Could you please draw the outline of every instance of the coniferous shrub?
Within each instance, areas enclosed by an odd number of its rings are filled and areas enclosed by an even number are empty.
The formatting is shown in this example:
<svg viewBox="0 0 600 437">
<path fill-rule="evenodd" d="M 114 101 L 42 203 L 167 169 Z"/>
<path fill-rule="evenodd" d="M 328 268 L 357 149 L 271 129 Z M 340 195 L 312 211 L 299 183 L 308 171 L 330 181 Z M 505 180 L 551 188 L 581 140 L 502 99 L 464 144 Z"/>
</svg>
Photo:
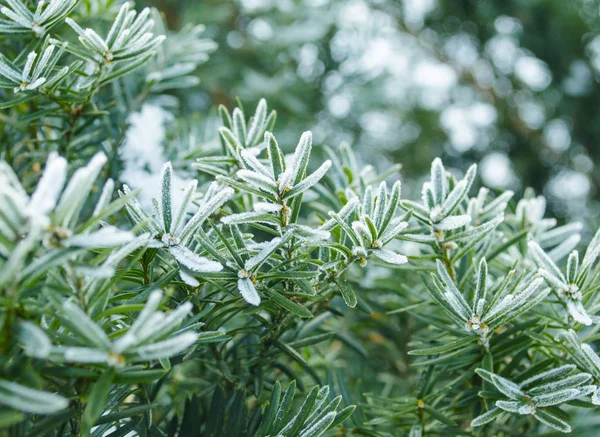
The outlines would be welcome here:
<svg viewBox="0 0 600 437">
<path fill-rule="evenodd" d="M 201 37 L 202 27 L 187 27 L 177 34 L 167 32 L 158 11 L 100 2 L 7 0 L 1 11 L 2 160 L 0 164 L 0 435 L 18 436 L 188 436 L 451 435 L 507 436 L 595 430 L 583 412 L 597 415 L 600 359 L 593 344 L 598 338 L 600 231 L 586 247 L 580 247 L 580 224 L 561 224 L 545 215 L 545 199 L 527 190 L 519 201 L 509 192 L 494 192 L 478 185 L 475 164 L 461 176 L 436 159 L 417 201 L 403 195 L 397 166 L 381 173 L 359 164 L 361 160 L 349 146 L 313 146 L 311 131 L 299 134 L 297 144 L 278 144 L 275 112 L 261 99 L 251 115 L 242 108 L 218 107 L 220 126 L 198 145 L 194 135 L 166 135 L 163 131 L 174 119 L 176 89 L 196 86 L 194 72 L 216 46 Z M 165 136 L 167 148 L 156 151 L 156 137 Z"/>
</svg>

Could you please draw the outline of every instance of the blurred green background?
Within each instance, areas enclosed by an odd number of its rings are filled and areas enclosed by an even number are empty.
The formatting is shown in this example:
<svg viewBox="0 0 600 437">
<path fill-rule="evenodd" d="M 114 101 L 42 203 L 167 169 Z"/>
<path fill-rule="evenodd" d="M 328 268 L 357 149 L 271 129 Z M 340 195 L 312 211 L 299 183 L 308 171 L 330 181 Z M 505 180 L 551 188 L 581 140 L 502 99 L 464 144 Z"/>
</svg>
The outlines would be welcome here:
<svg viewBox="0 0 600 437">
<path fill-rule="evenodd" d="M 480 182 L 498 190 L 510 189 L 520 194 L 528 185 L 548 197 L 549 213 L 562 219 L 584 219 L 588 233 L 595 229 L 594 221 L 600 208 L 597 202 L 600 173 L 594 164 L 600 156 L 599 88 L 600 58 L 600 5 L 598 0 L 507 0 L 503 1 L 461 0 L 307 0 L 301 1 L 287 0 L 146 0 L 164 12 L 170 27 L 175 30 L 188 23 L 207 25 L 205 34 L 220 45 L 197 73 L 202 82 L 193 90 L 184 90 L 181 113 L 204 113 L 220 102 L 232 108 L 236 95 L 251 110 L 260 97 L 266 97 L 270 107 L 278 110 L 277 137 L 289 151 L 304 130 L 312 129 L 317 144 L 351 143 L 365 162 L 383 170 L 391 162 L 401 162 L 406 197 L 418 197 L 417 186 L 433 158 L 440 155 L 449 166 L 464 171 L 471 162 L 480 162 Z"/>
</svg>

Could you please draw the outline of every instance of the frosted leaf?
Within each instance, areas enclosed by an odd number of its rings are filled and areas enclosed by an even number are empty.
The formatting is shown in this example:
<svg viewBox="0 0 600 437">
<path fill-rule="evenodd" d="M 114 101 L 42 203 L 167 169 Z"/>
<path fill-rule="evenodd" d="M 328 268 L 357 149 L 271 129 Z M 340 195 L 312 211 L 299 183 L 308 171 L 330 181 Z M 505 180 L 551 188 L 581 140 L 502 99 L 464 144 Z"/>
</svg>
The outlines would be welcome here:
<svg viewBox="0 0 600 437">
<path fill-rule="evenodd" d="M 70 401 L 59 395 L 34 389 L 12 382 L 0 380 L 0 401 L 5 405 L 25 412 L 37 414 L 51 414 L 64 409 L 68 407 Z"/>
<path fill-rule="evenodd" d="M 134 60 L 152 53 L 157 46 L 164 40 L 164 36 L 155 36 L 151 32 L 154 22 L 150 17 L 150 8 L 145 8 L 138 14 L 132 10 L 131 2 L 126 2 L 121 8 L 105 40 L 92 29 L 82 29 L 71 17 L 65 20 L 70 27 L 79 35 L 79 40 L 89 52 L 83 59 L 93 58 L 97 63 L 111 63 L 117 54 L 122 59 Z"/>
<path fill-rule="evenodd" d="M 167 126 L 173 118 L 172 114 L 156 104 L 144 103 L 139 112 L 134 112 L 129 115 L 126 120 L 128 128 L 123 142 L 119 149 L 119 156 L 123 164 L 119 179 L 128 185 L 142 189 L 138 196 L 139 201 L 148 209 L 151 204 L 151 199 L 155 194 L 160 193 L 161 187 L 159 175 L 165 161 L 164 144 L 167 133 Z M 184 185 L 184 181 L 178 179 L 175 174 L 173 186 Z"/>
<path fill-rule="evenodd" d="M 458 216 L 453 216 L 447 217 L 442 220 L 434 225 L 436 229 L 443 230 L 453 230 L 465 226 L 470 223 L 471 219 L 470 215 L 462 215 Z"/>
<path fill-rule="evenodd" d="M 261 299 L 252 281 L 248 278 L 240 278 L 237 283 L 239 291 L 246 302 L 252 305 L 257 306 L 261 304 Z"/>
<path fill-rule="evenodd" d="M 151 315 L 155 312 L 160 304 L 163 293 L 159 290 L 153 290 L 150 294 L 142 311 L 138 315 L 136 319 L 128 332 L 131 332 L 132 330 L 141 329 L 144 325 L 149 319 Z"/>
<path fill-rule="evenodd" d="M 424 221 L 430 220 L 430 213 L 429 209 L 422 205 L 416 202 L 408 200 L 401 200 L 399 204 L 403 209 L 407 210 L 412 210 L 414 215 Z"/>
<path fill-rule="evenodd" d="M 140 342 L 139 334 L 145 331 L 146 326 L 152 328 L 163 322 L 165 318 L 163 314 L 156 312 L 162 298 L 162 292 L 158 290 L 154 290 L 150 294 L 144 307 L 135 320 L 129 329 L 125 334 L 114 341 L 112 350 L 119 353 L 131 346 Z"/>
<path fill-rule="evenodd" d="M 455 294 L 449 291 L 444 292 L 445 299 L 454 311 L 456 315 L 458 315 L 463 321 L 467 321 L 469 319 L 469 315 L 460 301 Z"/>
<path fill-rule="evenodd" d="M 566 389 L 555 392 L 532 397 L 532 400 L 537 406 L 542 407 L 546 407 L 561 404 L 568 401 L 580 396 L 580 391 L 576 389 Z"/>
<path fill-rule="evenodd" d="M 191 275 L 185 272 L 184 269 L 180 269 L 179 274 L 180 277 L 184 283 L 192 287 L 198 287 L 200 284 L 198 280 Z"/>
<path fill-rule="evenodd" d="M 136 250 L 147 245 L 151 239 L 150 234 L 146 233 L 145 234 L 141 234 L 117 250 L 112 252 L 107 258 L 103 265 L 108 266 L 116 267 L 124 258 Z"/>
<path fill-rule="evenodd" d="M 361 243 L 364 247 L 370 247 L 373 243 L 373 236 L 368 228 L 363 222 L 359 221 L 354 221 L 351 226 L 355 233 L 360 239 Z"/>
<path fill-rule="evenodd" d="M 590 362 L 595 367 L 597 372 L 600 373 L 600 358 L 591 347 L 587 344 L 581 344 L 581 349 L 586 356 Z M 577 334 L 572 333 L 575 335 Z"/>
<path fill-rule="evenodd" d="M 600 393 L 598 388 L 597 387 L 592 396 L 592 403 L 595 405 L 600 406 Z"/>
<path fill-rule="evenodd" d="M 231 154 L 236 157 L 239 157 L 239 151 L 243 149 L 243 147 L 238 138 L 229 128 L 223 126 L 219 128 L 219 133 L 224 142 L 228 149 Z"/>
<path fill-rule="evenodd" d="M 241 179 L 254 187 L 265 191 L 266 192 L 274 194 L 278 194 L 278 186 L 275 181 L 271 178 L 257 172 L 249 170 L 239 170 L 236 175 Z"/>
<path fill-rule="evenodd" d="M 408 227 L 409 223 L 401 220 L 403 218 L 398 218 L 393 220 L 392 220 L 390 224 L 383 234 L 380 238 L 383 242 L 385 244 L 397 237 L 402 231 Z M 428 235 L 424 237 L 429 237 Z"/>
<path fill-rule="evenodd" d="M 274 225 L 279 225 L 280 221 L 279 218 L 269 213 L 254 211 L 250 211 L 241 213 L 231 214 L 221 218 L 221 222 L 228 225 L 234 225 L 250 223 L 262 223 Z"/>
<path fill-rule="evenodd" d="M 558 289 L 562 289 L 564 290 L 569 288 L 569 285 L 558 277 L 557 277 L 544 268 L 540 268 L 538 272 L 548 283 L 550 285 Z"/>
<path fill-rule="evenodd" d="M 329 239 L 331 237 L 331 233 L 327 231 L 320 229 L 315 229 L 308 226 L 295 224 L 289 226 L 293 231 L 296 237 L 299 237 L 311 241 L 320 241 Z"/>
<path fill-rule="evenodd" d="M 322 435 L 330 426 L 334 421 L 336 416 L 336 412 L 329 412 L 320 419 L 315 423 L 308 428 L 303 430 L 299 436 L 300 437 L 316 437 Z"/>
<path fill-rule="evenodd" d="M 476 314 L 481 317 L 484 312 L 486 301 L 483 299 L 479 299 L 476 304 L 475 311 Z"/>
<path fill-rule="evenodd" d="M 456 242 L 463 241 L 467 244 L 470 242 L 475 240 L 484 234 L 487 234 L 493 231 L 498 225 L 504 221 L 504 215 L 499 216 L 481 225 L 475 227 L 471 227 L 465 230 L 452 235 L 445 239 L 446 243 L 451 241 Z"/>
<path fill-rule="evenodd" d="M 532 256 L 540 268 L 542 268 L 550 274 L 561 281 L 562 283 L 566 283 L 566 279 L 560 270 L 556 265 L 552 259 L 542 250 L 538 243 L 531 241 L 527 244 Z"/>
<path fill-rule="evenodd" d="M 244 163 L 249 167 L 255 172 L 260 174 L 271 180 L 274 178 L 273 173 L 266 167 L 256 158 L 255 154 L 250 151 L 246 150 L 242 150 L 240 155 Z"/>
<path fill-rule="evenodd" d="M 64 243 L 66 246 L 87 248 L 109 248 L 122 245 L 131 242 L 135 236 L 130 231 L 123 231 L 117 228 L 110 226 L 106 226 L 97 231 L 86 234 L 82 234 L 76 235 L 65 240 Z"/>
<path fill-rule="evenodd" d="M 570 433 L 572 429 L 568 424 L 558 417 L 553 414 L 549 411 L 544 409 L 534 411 L 534 417 L 541 422 L 550 427 L 564 433 Z"/>
<path fill-rule="evenodd" d="M 290 186 L 292 179 L 292 173 L 291 169 L 287 169 L 279 175 L 278 180 L 277 179 L 279 189 L 284 191 L 286 188 Z"/>
<path fill-rule="evenodd" d="M 242 111 L 240 108 L 235 108 L 233 112 L 233 131 L 236 137 L 241 143 L 243 149 L 243 145 L 246 141 L 246 136 L 247 132 L 246 125 Z"/>
<path fill-rule="evenodd" d="M 10 255 L 7 261 L 2 265 L 2 269 L 0 269 L 0 287 L 18 278 L 25 264 L 26 257 L 33 249 L 38 242 L 41 236 L 40 221 L 33 223 L 33 228 L 25 238 L 19 242 Z"/>
<path fill-rule="evenodd" d="M 171 232 L 171 227 L 173 214 L 172 207 L 172 199 L 173 171 L 171 163 L 170 161 L 164 164 L 161 170 L 160 176 L 161 188 L 159 199 L 159 216 L 162 223 L 162 229 L 166 232 Z"/>
<path fill-rule="evenodd" d="M 525 302 L 527 298 L 533 294 L 539 287 L 543 283 L 543 279 L 541 277 L 537 277 L 528 283 L 526 285 L 524 288 L 520 287 L 515 294 L 515 298 L 517 298 L 519 302 Z"/>
<path fill-rule="evenodd" d="M 387 203 L 387 185 L 385 181 L 382 181 L 379 186 L 378 192 L 375 200 L 375 204 L 373 216 L 374 216 L 377 227 L 379 229 L 386 209 Z"/>
<path fill-rule="evenodd" d="M 245 262 L 245 269 L 249 271 L 253 269 L 263 263 L 283 242 L 282 238 L 276 237 L 262 247 L 261 251 L 256 255 L 252 257 Z"/>
<path fill-rule="evenodd" d="M 563 241 L 562 243 L 548 252 L 548 256 L 553 260 L 558 262 L 570 253 L 579 243 L 581 239 L 581 235 L 572 235 L 572 236 Z"/>
<path fill-rule="evenodd" d="M 567 308 L 569 313 L 573 318 L 577 322 L 582 324 L 588 326 L 592 325 L 592 320 L 585 309 L 581 301 L 567 300 Z"/>
<path fill-rule="evenodd" d="M 214 195 L 209 196 L 208 192 L 204 201 L 196 212 L 183 228 L 180 234 L 182 242 L 186 242 L 190 237 L 192 232 L 199 226 L 212 214 L 233 196 L 234 192 L 230 187 L 225 187 L 216 192 Z M 210 189 L 216 189 L 217 185 L 212 183 Z"/>
<path fill-rule="evenodd" d="M 579 254 L 577 250 L 573 250 L 569 255 L 568 259 L 567 264 L 566 278 L 568 283 L 572 283 L 576 282 L 577 273 L 578 273 L 579 258 Z"/>
<path fill-rule="evenodd" d="M 296 196 L 302 193 L 318 183 L 329 169 L 333 163 L 329 160 L 326 160 L 316 171 L 305 178 L 286 193 L 284 194 L 285 198 L 291 198 Z"/>
<path fill-rule="evenodd" d="M 127 211 L 133 222 L 137 224 L 143 222 L 144 222 L 145 226 L 150 232 L 157 233 L 161 233 L 161 226 L 153 217 L 146 212 L 140 203 L 135 197 L 131 196 L 132 191 L 125 183 L 122 188 L 122 192 L 119 192 L 120 196 L 129 196 L 126 206 Z"/>
<path fill-rule="evenodd" d="M 486 296 L 487 292 L 487 283 L 488 269 L 487 264 L 485 258 L 480 261 L 477 274 L 476 283 L 476 288 L 475 293 L 473 299 L 474 307 L 478 307 L 480 298 L 485 301 Z"/>
<path fill-rule="evenodd" d="M 543 233 L 537 238 L 537 242 L 543 247 L 551 247 L 561 243 L 568 239 L 574 233 L 579 233 L 582 229 L 582 223 L 569 223 L 569 224 L 552 229 Z"/>
<path fill-rule="evenodd" d="M 17 336 L 20 344 L 28 355 L 38 358 L 45 358 L 50 354 L 52 346 L 51 341 L 42 329 L 30 322 L 25 321 L 19 323 L 17 327 Z"/>
<path fill-rule="evenodd" d="M 299 183 L 308 165 L 309 158 L 311 153 L 312 143 L 312 134 L 309 130 L 303 133 L 295 150 L 292 162 L 291 181 L 291 185 L 295 185 Z"/>
<path fill-rule="evenodd" d="M 496 401 L 495 405 L 505 411 L 506 411 L 514 413 L 519 413 L 521 408 L 526 405 L 523 402 L 519 401 L 513 401 L 500 400 Z"/>
<path fill-rule="evenodd" d="M 281 211 L 284 205 L 266 202 L 255 202 L 253 206 L 253 207 L 256 212 L 265 213 L 277 213 Z"/>
<path fill-rule="evenodd" d="M 500 415 L 502 414 L 502 410 L 496 407 L 491 409 L 485 413 L 477 417 L 471 421 L 471 426 L 474 427 L 482 426 L 492 421 Z"/>
<path fill-rule="evenodd" d="M 504 212 L 507 206 L 509 200 L 513 197 L 514 193 L 509 190 L 507 190 L 482 208 L 481 213 L 483 216 L 488 214 L 492 216 L 501 212 Z"/>
<path fill-rule="evenodd" d="M 354 197 L 345 204 L 340 210 L 337 215 L 341 220 L 346 221 L 355 211 L 359 203 L 358 197 Z M 330 231 L 330 230 L 334 229 L 337 224 L 337 221 L 333 219 L 328 219 L 321 227 L 322 230 Z"/>
<path fill-rule="evenodd" d="M 439 278 L 442 280 L 445 286 L 444 288 L 456 299 L 456 302 L 462 309 L 459 314 L 465 314 L 464 321 L 468 320 L 470 316 L 471 309 L 462 295 L 454 283 L 454 282 L 448 273 L 445 266 L 440 260 L 436 260 L 436 264 Z"/>
<path fill-rule="evenodd" d="M 513 400 L 519 400 L 523 398 L 524 394 L 518 385 L 509 380 L 505 378 L 483 369 L 479 368 L 476 371 L 482 378 L 494 384 L 499 391 L 509 398 Z"/>
<path fill-rule="evenodd" d="M 390 251 L 386 249 L 376 249 L 372 251 L 373 255 L 385 262 L 392 264 L 399 265 L 404 264 L 408 262 L 408 258 L 406 256 Z"/>
<path fill-rule="evenodd" d="M 218 272 L 222 270 L 222 265 L 217 262 L 198 255 L 185 247 L 180 245 L 168 247 L 169 253 L 179 262 L 184 266 L 196 272 Z"/>
<path fill-rule="evenodd" d="M 187 213 L 191 203 L 197 187 L 197 180 L 192 180 L 188 185 L 183 192 L 183 195 L 181 201 L 178 206 L 170 230 L 171 234 L 177 234 L 178 231 Z"/>
<path fill-rule="evenodd" d="M 505 395 L 512 399 L 518 399 L 522 398 L 524 394 L 516 384 L 504 378 L 494 374 L 492 377 L 492 381 L 497 388 Z"/>
<path fill-rule="evenodd" d="M 76 218 L 87 197 L 89 196 L 94 183 L 107 159 L 105 153 L 99 152 L 90 160 L 89 164 L 75 171 L 64 191 L 56 208 L 55 213 L 56 220 L 66 226 Z"/>
<path fill-rule="evenodd" d="M 440 216 L 442 217 L 446 217 L 453 212 L 456 207 L 459 203 L 464 197 L 468 188 L 466 180 L 461 180 L 454 188 L 450 193 L 444 202 L 441 207 Z"/>
<path fill-rule="evenodd" d="M 445 170 L 441 159 L 436 157 L 433 161 L 431 167 L 431 188 L 433 193 L 434 199 L 436 205 L 441 205 L 443 201 L 446 197 L 446 188 L 447 184 L 446 179 Z"/>
<path fill-rule="evenodd" d="M 511 294 L 505 296 L 484 315 L 485 319 L 490 323 L 497 316 L 502 314 L 505 310 L 511 306 L 514 301 L 514 296 Z"/>
<path fill-rule="evenodd" d="M 193 305 L 188 300 L 169 313 L 154 312 L 138 329 L 138 340 L 137 344 L 153 339 L 161 339 L 178 329 L 178 328 L 191 311 Z"/>
<path fill-rule="evenodd" d="M 571 364 L 567 364 L 556 368 L 551 369 L 547 371 L 540 373 L 525 380 L 520 383 L 520 387 L 525 387 L 534 383 L 538 382 L 543 382 L 549 379 L 557 378 L 567 374 L 573 371 L 577 367 Z"/>
<path fill-rule="evenodd" d="M 583 259 L 581 265 L 581 271 L 585 271 L 594 264 L 600 254 L 600 227 L 596 232 L 586 251 Z"/>
<path fill-rule="evenodd" d="M 578 374 L 571 375 L 561 379 L 552 381 L 542 385 L 537 386 L 527 391 L 532 395 L 538 395 L 561 391 L 561 390 L 566 389 L 576 388 L 588 382 L 592 379 L 591 375 L 587 373 L 576 373 Z"/>
<path fill-rule="evenodd" d="M 139 347 L 129 352 L 136 354 L 141 358 L 145 360 L 167 358 L 174 356 L 184 351 L 196 342 L 198 334 L 191 332 L 185 332 L 174 337 L 155 343 Z"/>
<path fill-rule="evenodd" d="M 104 350 L 97 349 L 85 347 L 68 347 L 64 349 L 64 359 L 69 362 L 84 363 L 108 363 L 110 358 L 108 352 Z"/>
<path fill-rule="evenodd" d="M 107 207 L 111 200 L 112 195 L 114 190 L 114 180 L 109 178 L 105 183 L 100 197 L 96 205 L 92 215 L 96 217 Z"/>
<path fill-rule="evenodd" d="M 62 307 L 65 314 L 71 322 L 73 329 L 75 329 L 79 335 L 83 337 L 95 345 L 101 348 L 107 348 L 110 346 L 110 342 L 108 338 L 101 328 L 91 320 L 89 316 L 80 308 L 72 302 L 67 300 L 63 303 Z"/>
<path fill-rule="evenodd" d="M 65 159 L 59 156 L 56 152 L 52 152 L 49 156 L 42 176 L 35 190 L 32 195 L 29 204 L 28 211 L 33 217 L 47 214 L 55 207 L 65 182 L 67 171 L 67 163 Z"/>
<path fill-rule="evenodd" d="M 256 109 L 255 114 L 250 125 L 248 129 L 246 147 L 254 145 L 259 138 L 261 131 L 264 130 L 267 114 L 267 101 L 263 98 L 260 99 Z"/>
</svg>

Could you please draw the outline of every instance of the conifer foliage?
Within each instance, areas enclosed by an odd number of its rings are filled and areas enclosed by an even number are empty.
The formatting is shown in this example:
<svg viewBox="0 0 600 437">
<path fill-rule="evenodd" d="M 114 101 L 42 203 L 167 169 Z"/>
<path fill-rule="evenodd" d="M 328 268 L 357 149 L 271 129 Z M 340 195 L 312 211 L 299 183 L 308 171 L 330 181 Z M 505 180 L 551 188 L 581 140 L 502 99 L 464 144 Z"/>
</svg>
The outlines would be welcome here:
<svg viewBox="0 0 600 437">
<path fill-rule="evenodd" d="M 275 112 L 261 99 L 250 116 L 241 105 L 217 108 L 221 124 L 212 145 L 197 144 L 163 164 L 151 203 L 139 195 L 153 187 L 121 184 L 120 166 L 129 116 L 146 105 L 171 107 L 167 91 L 196 84 L 194 71 L 216 47 L 200 37 L 200 26 L 170 34 L 156 10 L 100 2 L 7 0 L 2 8 L 0 74 L 3 139 L 0 174 L 0 425 L 10 436 L 263 436 L 314 437 L 324 435 L 416 436 L 431 435 L 530 435 L 577 430 L 579 416 L 600 406 L 600 358 L 593 343 L 598 339 L 600 232 L 582 249 L 579 224 L 558 225 L 555 219 L 545 217 L 545 199 L 528 191 L 518 202 L 511 192 L 494 192 L 478 185 L 476 164 L 460 177 L 436 158 L 418 200 L 404 198 L 397 166 L 380 173 L 358 166 L 361 160 L 347 144 L 334 149 L 315 144 L 310 130 L 300 134 L 296 143 L 278 143 Z M 394 360 L 392 371 L 381 362 Z"/>
</svg>

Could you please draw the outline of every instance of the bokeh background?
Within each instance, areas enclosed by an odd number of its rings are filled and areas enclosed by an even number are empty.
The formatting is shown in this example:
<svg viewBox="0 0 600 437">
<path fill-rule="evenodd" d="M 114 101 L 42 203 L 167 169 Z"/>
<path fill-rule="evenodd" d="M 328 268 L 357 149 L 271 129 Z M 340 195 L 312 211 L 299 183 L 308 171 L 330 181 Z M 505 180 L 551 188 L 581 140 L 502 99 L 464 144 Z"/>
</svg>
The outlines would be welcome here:
<svg viewBox="0 0 600 437">
<path fill-rule="evenodd" d="M 233 107 L 236 96 L 252 110 L 260 97 L 266 97 L 270 107 L 278 110 L 277 138 L 291 150 L 303 130 L 312 130 L 317 144 L 351 143 L 365 162 L 383 169 L 392 161 L 403 164 L 402 176 L 410 198 L 418 197 L 417 186 L 433 158 L 440 155 L 449 166 L 463 171 L 471 162 L 480 162 L 480 182 L 497 190 L 511 189 L 519 194 L 529 185 L 548 198 L 548 212 L 562 220 L 583 219 L 588 233 L 595 229 L 599 207 L 600 172 L 595 164 L 600 156 L 600 17 L 599 0 L 511 0 L 497 1 L 463 0 L 145 0 L 137 5 L 150 4 L 165 12 L 169 27 L 176 30 L 189 23 L 206 25 L 205 35 L 218 43 L 218 48 L 196 73 L 202 82 L 192 90 L 186 89 L 179 112 L 205 114 L 218 103 Z"/>
</svg>

